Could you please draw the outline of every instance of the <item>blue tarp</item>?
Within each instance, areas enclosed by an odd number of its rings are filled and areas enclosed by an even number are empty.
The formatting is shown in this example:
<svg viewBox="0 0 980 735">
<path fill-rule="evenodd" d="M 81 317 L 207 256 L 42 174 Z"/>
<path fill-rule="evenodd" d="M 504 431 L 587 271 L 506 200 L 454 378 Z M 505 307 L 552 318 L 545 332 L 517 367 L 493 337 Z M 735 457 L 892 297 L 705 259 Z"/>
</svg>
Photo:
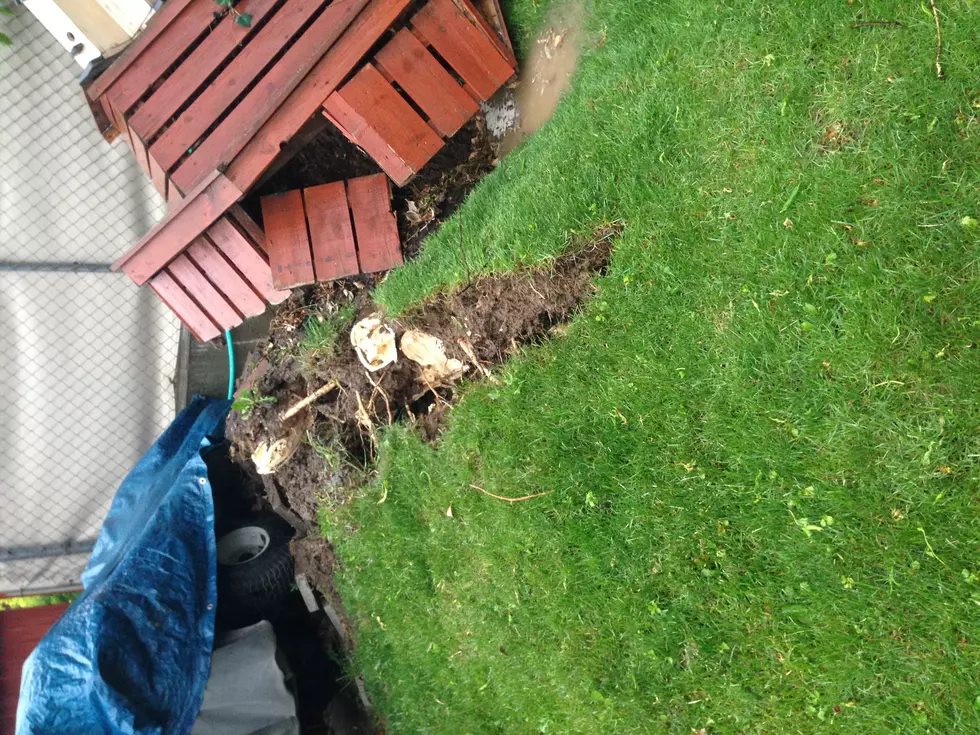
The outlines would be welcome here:
<svg viewBox="0 0 980 735">
<path fill-rule="evenodd" d="M 24 665 L 17 719 L 17 735 L 48 735 L 88 733 L 189 733 L 199 710 L 210 668 L 216 606 L 216 558 L 213 501 L 202 451 L 211 446 L 210 437 L 220 436 L 230 403 L 197 397 L 177 418 L 125 479 L 117 492 L 82 580 L 84 591 L 38 645 Z"/>
</svg>

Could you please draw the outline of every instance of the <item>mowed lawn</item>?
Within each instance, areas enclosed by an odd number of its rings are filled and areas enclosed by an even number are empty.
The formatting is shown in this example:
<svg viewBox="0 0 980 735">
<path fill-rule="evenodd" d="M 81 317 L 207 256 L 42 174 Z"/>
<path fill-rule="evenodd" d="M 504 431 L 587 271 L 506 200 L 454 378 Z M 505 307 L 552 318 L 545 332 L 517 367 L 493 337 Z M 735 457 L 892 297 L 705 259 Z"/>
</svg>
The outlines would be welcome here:
<svg viewBox="0 0 980 735">
<path fill-rule="evenodd" d="M 627 225 L 593 299 L 562 337 L 525 349 L 498 372 L 502 384 L 470 384 L 437 448 L 399 427 L 385 433 L 377 474 L 356 501 L 323 512 L 323 530 L 338 546 L 340 589 L 359 630 L 355 665 L 391 733 L 980 733 L 980 320 L 980 2 L 940 0 L 945 82 L 935 75 L 936 31 L 929 2 L 611 0 L 586 4 L 589 35 L 573 87 L 552 121 L 483 182 L 459 213 L 467 257 L 461 258 L 455 221 L 429 240 L 419 260 L 390 276 L 377 295 L 392 313 L 465 279 L 466 267 L 496 270 L 544 262 L 603 219 Z M 523 54 L 530 49 L 549 4 L 540 0 L 504 3 Z M 501 495 L 551 494 L 511 505 L 473 490 L 471 484 Z M 853 28 L 869 19 L 902 24 Z"/>
</svg>

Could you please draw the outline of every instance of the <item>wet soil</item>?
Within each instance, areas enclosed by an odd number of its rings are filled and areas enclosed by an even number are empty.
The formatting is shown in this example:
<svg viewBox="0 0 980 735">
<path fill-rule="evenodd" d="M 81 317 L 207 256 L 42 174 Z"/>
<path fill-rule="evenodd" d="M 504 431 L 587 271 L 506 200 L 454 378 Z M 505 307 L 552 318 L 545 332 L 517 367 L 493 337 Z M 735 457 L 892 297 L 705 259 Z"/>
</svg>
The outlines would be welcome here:
<svg viewBox="0 0 980 735">
<path fill-rule="evenodd" d="M 271 341 L 262 354 L 253 355 L 251 363 L 262 366 L 245 379 L 258 394 L 276 397 L 276 403 L 256 406 L 247 419 L 235 412 L 228 419 L 228 433 L 242 462 L 264 441 L 273 442 L 287 430 L 279 418 L 281 411 L 334 380 L 340 387 L 310 406 L 310 415 L 296 418 L 309 428 L 309 438 L 276 473 L 275 480 L 290 508 L 305 520 L 313 522 L 318 505 L 343 504 L 375 454 L 376 427 L 402 421 L 415 427 L 427 441 L 436 441 L 456 395 L 455 384 L 426 381 L 419 366 L 405 357 L 372 375 L 362 365 L 349 341 L 349 325 L 341 332 L 333 353 L 312 360 L 299 349 L 305 318 L 312 313 L 334 313 L 343 306 L 353 306 L 355 321 L 379 312 L 366 289 L 335 283 L 311 289 L 289 301 L 273 321 Z M 486 379 L 491 370 L 523 345 L 548 338 L 593 294 L 592 278 L 606 266 L 619 225 L 607 223 L 574 244 L 548 267 L 480 277 L 454 292 L 435 297 L 415 309 L 387 321 L 399 341 L 407 329 L 421 330 L 442 340 L 447 357 L 462 361 L 469 379 Z"/>
</svg>

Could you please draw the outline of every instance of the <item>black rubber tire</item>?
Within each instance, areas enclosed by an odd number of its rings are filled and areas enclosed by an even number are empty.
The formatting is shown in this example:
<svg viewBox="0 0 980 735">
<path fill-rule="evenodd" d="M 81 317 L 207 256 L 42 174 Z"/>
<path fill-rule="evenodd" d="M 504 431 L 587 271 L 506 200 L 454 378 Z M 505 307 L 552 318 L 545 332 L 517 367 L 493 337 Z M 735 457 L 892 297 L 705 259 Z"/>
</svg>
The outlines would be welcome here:
<svg viewBox="0 0 980 735">
<path fill-rule="evenodd" d="M 289 542 L 295 530 L 275 513 L 261 513 L 250 517 L 229 530 L 222 538 L 236 530 L 247 527 L 259 527 L 268 534 L 269 542 L 264 551 L 246 561 L 232 565 L 218 562 L 218 605 L 224 617 L 243 619 L 259 619 L 269 617 L 291 591 L 295 578 L 294 561 L 289 548 Z"/>
</svg>

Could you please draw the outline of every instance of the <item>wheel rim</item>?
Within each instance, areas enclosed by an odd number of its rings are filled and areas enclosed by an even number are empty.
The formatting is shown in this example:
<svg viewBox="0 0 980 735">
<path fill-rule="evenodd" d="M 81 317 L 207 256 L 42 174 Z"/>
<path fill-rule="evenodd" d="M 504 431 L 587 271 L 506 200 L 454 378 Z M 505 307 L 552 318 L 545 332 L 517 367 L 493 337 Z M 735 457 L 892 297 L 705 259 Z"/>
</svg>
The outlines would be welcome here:
<svg viewBox="0 0 980 735">
<path fill-rule="evenodd" d="M 234 566 L 246 563 L 258 557 L 268 548 L 270 541 L 268 532 L 257 526 L 247 526 L 228 533 L 219 540 L 217 546 L 217 557 L 220 564 L 227 566 Z"/>
</svg>

